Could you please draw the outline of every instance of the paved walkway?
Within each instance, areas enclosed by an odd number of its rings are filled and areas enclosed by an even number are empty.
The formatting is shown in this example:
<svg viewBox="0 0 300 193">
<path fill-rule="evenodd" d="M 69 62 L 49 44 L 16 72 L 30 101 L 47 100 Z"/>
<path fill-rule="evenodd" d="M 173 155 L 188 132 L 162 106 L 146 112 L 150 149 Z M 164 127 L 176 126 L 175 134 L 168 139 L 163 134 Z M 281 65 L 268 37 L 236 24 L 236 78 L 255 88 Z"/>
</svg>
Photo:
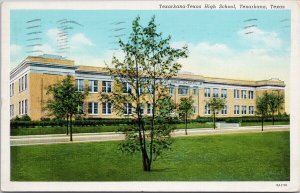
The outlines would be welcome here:
<svg viewBox="0 0 300 193">
<path fill-rule="evenodd" d="M 69 137 L 64 134 L 39 135 L 15 136 L 11 136 L 10 140 L 11 146 L 35 145 L 62 143 L 67 143 L 90 142 L 109 141 L 120 140 L 124 140 L 124 134 L 120 133 L 110 132 L 103 133 L 87 133 L 73 134 L 73 142 L 69 142 Z M 248 126 L 246 127 L 230 128 L 218 129 L 206 128 L 192 129 L 188 129 L 188 136 L 185 135 L 185 130 L 182 129 L 174 131 L 172 134 L 173 137 L 185 136 L 187 137 L 191 136 L 210 135 L 228 134 L 237 133 L 244 133 L 261 132 L 261 126 Z M 277 125 L 273 126 L 264 126 L 264 132 L 283 131 L 289 131 L 290 125 Z"/>
</svg>

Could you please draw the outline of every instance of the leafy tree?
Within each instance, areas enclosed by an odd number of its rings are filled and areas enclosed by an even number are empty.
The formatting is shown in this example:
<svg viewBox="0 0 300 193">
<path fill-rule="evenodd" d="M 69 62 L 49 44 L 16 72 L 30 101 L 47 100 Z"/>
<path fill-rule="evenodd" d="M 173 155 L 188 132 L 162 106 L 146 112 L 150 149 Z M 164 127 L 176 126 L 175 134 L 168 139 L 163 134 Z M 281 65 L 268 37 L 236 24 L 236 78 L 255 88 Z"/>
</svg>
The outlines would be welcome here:
<svg viewBox="0 0 300 193">
<path fill-rule="evenodd" d="M 45 109 L 51 112 L 48 114 L 54 116 L 58 118 L 64 118 L 67 120 L 66 123 L 66 133 L 68 136 L 68 126 L 70 129 L 70 141 L 73 141 L 72 133 L 72 121 L 74 117 L 74 116 L 79 114 L 79 106 L 83 104 L 83 101 L 86 95 L 86 93 L 84 93 L 78 92 L 73 82 L 74 82 L 73 78 L 69 75 L 67 77 L 60 82 L 57 83 L 48 87 L 47 95 L 52 95 L 52 98 L 46 102 L 46 103 Z"/>
<path fill-rule="evenodd" d="M 208 103 L 209 107 L 213 114 L 213 120 L 214 130 L 216 127 L 215 123 L 216 117 L 216 113 L 217 113 L 224 108 L 226 102 L 224 98 L 215 98 L 215 97 L 211 99 L 210 100 Z"/>
<path fill-rule="evenodd" d="M 269 111 L 269 95 L 266 91 L 262 96 L 258 97 L 257 96 L 256 103 L 256 114 L 260 115 L 261 117 L 262 126 L 262 130 L 263 132 L 264 120 L 267 115 L 268 115 Z"/>
<path fill-rule="evenodd" d="M 180 99 L 180 102 L 178 108 L 179 112 L 179 116 L 184 119 L 185 123 L 185 135 L 187 135 L 187 130 L 188 118 L 192 115 L 193 111 L 193 104 L 194 102 L 191 96 L 189 97 L 185 97 Z"/>
<path fill-rule="evenodd" d="M 284 102 L 284 96 L 281 94 L 272 92 L 268 94 L 268 101 L 269 109 L 271 113 L 272 117 L 272 123 L 274 126 L 274 119 L 276 111 L 277 111 L 278 114 Z"/>
<path fill-rule="evenodd" d="M 157 33 L 157 29 L 154 16 L 149 22 L 147 26 L 143 27 L 140 23 L 140 18 L 136 17 L 132 24 L 132 32 L 129 37 L 127 42 L 119 41 L 119 45 L 125 56 L 123 60 L 119 60 L 114 56 L 112 59 L 112 67 L 107 66 L 109 71 L 114 77 L 114 89 L 112 93 L 102 93 L 102 101 L 112 103 L 117 114 L 133 118 L 134 126 L 123 130 L 126 136 L 126 140 L 120 144 L 120 149 L 125 152 L 134 153 L 138 151 L 141 152 L 143 167 L 144 171 L 150 171 L 152 162 L 156 158 L 166 149 L 170 148 L 170 134 L 171 130 L 167 124 L 160 123 L 165 120 L 159 120 L 158 116 L 165 117 L 167 111 L 162 109 L 157 111 L 159 104 L 165 103 L 168 95 L 166 87 L 168 80 L 177 74 L 181 66 L 176 60 L 186 56 L 187 48 L 177 49 L 171 47 L 170 44 L 171 37 L 163 38 L 161 33 Z M 145 114 L 150 115 L 150 125 L 148 125 Z"/>
</svg>

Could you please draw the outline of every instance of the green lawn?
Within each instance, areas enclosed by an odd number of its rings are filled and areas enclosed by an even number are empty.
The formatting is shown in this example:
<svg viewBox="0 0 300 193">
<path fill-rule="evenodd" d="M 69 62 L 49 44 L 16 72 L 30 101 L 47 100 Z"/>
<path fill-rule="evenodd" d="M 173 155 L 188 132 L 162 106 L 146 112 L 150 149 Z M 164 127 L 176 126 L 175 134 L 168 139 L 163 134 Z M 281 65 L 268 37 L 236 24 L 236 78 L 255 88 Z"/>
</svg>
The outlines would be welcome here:
<svg viewBox="0 0 300 193">
<path fill-rule="evenodd" d="M 242 121 L 241 126 L 261 126 L 261 122 L 243 122 Z M 275 125 L 288 125 L 291 123 L 287 122 L 274 122 Z M 272 125 L 272 122 L 264 122 L 264 126 L 267 125 L 265 126 L 269 125 Z"/>
<path fill-rule="evenodd" d="M 140 154 L 131 155 L 123 154 L 117 150 L 118 142 L 81 143 L 27 146 L 11 147 L 11 180 L 16 181 L 168 181 L 183 181 L 185 180 L 196 181 L 284 181 L 289 180 L 289 132 L 261 132 L 263 133 L 239 134 L 233 134 L 175 138 L 171 151 L 166 152 L 163 157 L 154 162 L 153 169 L 151 172 L 144 172 L 141 165 Z"/>
</svg>

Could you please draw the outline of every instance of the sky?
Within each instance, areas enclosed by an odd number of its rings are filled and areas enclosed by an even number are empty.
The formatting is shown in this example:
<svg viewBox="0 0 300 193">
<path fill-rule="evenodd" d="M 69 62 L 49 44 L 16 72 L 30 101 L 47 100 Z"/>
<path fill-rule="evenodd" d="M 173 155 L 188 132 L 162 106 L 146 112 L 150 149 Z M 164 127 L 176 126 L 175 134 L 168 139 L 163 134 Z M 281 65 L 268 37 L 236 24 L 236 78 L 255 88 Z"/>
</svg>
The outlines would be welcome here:
<svg viewBox="0 0 300 193">
<path fill-rule="evenodd" d="M 60 54 L 72 60 L 78 65 L 103 66 L 111 61 L 112 56 L 123 57 L 116 43 L 119 37 L 125 41 L 131 31 L 132 20 L 137 16 L 141 16 L 141 22 L 144 27 L 154 14 L 158 25 L 158 30 L 166 37 L 171 34 L 171 45 L 178 48 L 188 44 L 189 58 L 178 60 L 183 64 L 182 71 L 212 77 L 252 80 L 258 80 L 274 78 L 278 78 L 287 84 L 286 91 L 287 99 L 289 95 L 290 41 L 290 10 L 267 11 L 259 10 L 217 10 L 213 11 L 201 10 L 11 10 L 11 34 L 10 39 L 11 69 L 17 65 L 29 55 L 46 54 Z M 59 26 L 57 21 L 64 19 L 75 22 L 68 24 L 73 29 L 68 29 L 68 49 L 66 53 L 58 53 L 58 40 Z M 36 37 L 40 38 L 39 42 L 42 46 L 31 47 L 28 40 Z M 35 54 L 27 52 L 34 49 L 43 51 Z M 27 35 L 33 31 L 38 31 L 42 33 Z M 28 23 L 27 22 L 36 19 L 40 19 L 40 21 Z M 40 27 L 30 29 L 36 24 Z M 288 100 L 285 108 L 288 112 Z"/>
</svg>

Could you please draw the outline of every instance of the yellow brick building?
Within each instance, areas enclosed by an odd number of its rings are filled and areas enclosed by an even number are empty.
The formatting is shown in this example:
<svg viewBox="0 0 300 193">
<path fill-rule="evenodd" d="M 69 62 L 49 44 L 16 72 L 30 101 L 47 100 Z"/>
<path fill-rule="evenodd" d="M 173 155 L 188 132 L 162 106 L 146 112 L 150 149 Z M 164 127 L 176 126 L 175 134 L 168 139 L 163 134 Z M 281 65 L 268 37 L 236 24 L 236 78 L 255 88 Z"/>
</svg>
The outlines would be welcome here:
<svg viewBox="0 0 300 193">
<path fill-rule="evenodd" d="M 10 107 L 10 112 L 11 118 L 28 114 L 32 120 L 38 120 L 46 115 L 42 108 L 49 97 L 46 93 L 49 85 L 56 83 L 61 80 L 67 75 L 73 76 L 76 81 L 76 86 L 79 91 L 84 90 L 88 87 L 89 93 L 85 100 L 83 109 L 86 117 L 105 118 L 114 118 L 119 117 L 115 113 L 111 104 L 101 102 L 99 92 L 109 92 L 113 89 L 112 78 L 104 68 L 87 66 L 76 66 L 74 61 L 65 59 L 59 56 L 51 55 L 43 55 L 37 57 L 29 56 L 15 68 L 10 73 L 10 94 L 11 98 Z M 194 100 L 194 117 L 200 116 L 203 117 L 212 115 L 206 101 L 213 97 L 222 97 L 226 99 L 226 105 L 224 109 L 218 113 L 218 117 L 255 116 L 255 105 L 256 97 L 262 95 L 265 91 L 269 92 L 274 91 L 284 94 L 285 86 L 283 81 L 276 79 L 253 81 L 205 77 L 200 75 L 180 74 L 170 81 L 170 93 L 177 104 L 182 97 L 192 96 Z M 144 106 L 144 114 L 151 114 L 151 104 Z"/>
</svg>

